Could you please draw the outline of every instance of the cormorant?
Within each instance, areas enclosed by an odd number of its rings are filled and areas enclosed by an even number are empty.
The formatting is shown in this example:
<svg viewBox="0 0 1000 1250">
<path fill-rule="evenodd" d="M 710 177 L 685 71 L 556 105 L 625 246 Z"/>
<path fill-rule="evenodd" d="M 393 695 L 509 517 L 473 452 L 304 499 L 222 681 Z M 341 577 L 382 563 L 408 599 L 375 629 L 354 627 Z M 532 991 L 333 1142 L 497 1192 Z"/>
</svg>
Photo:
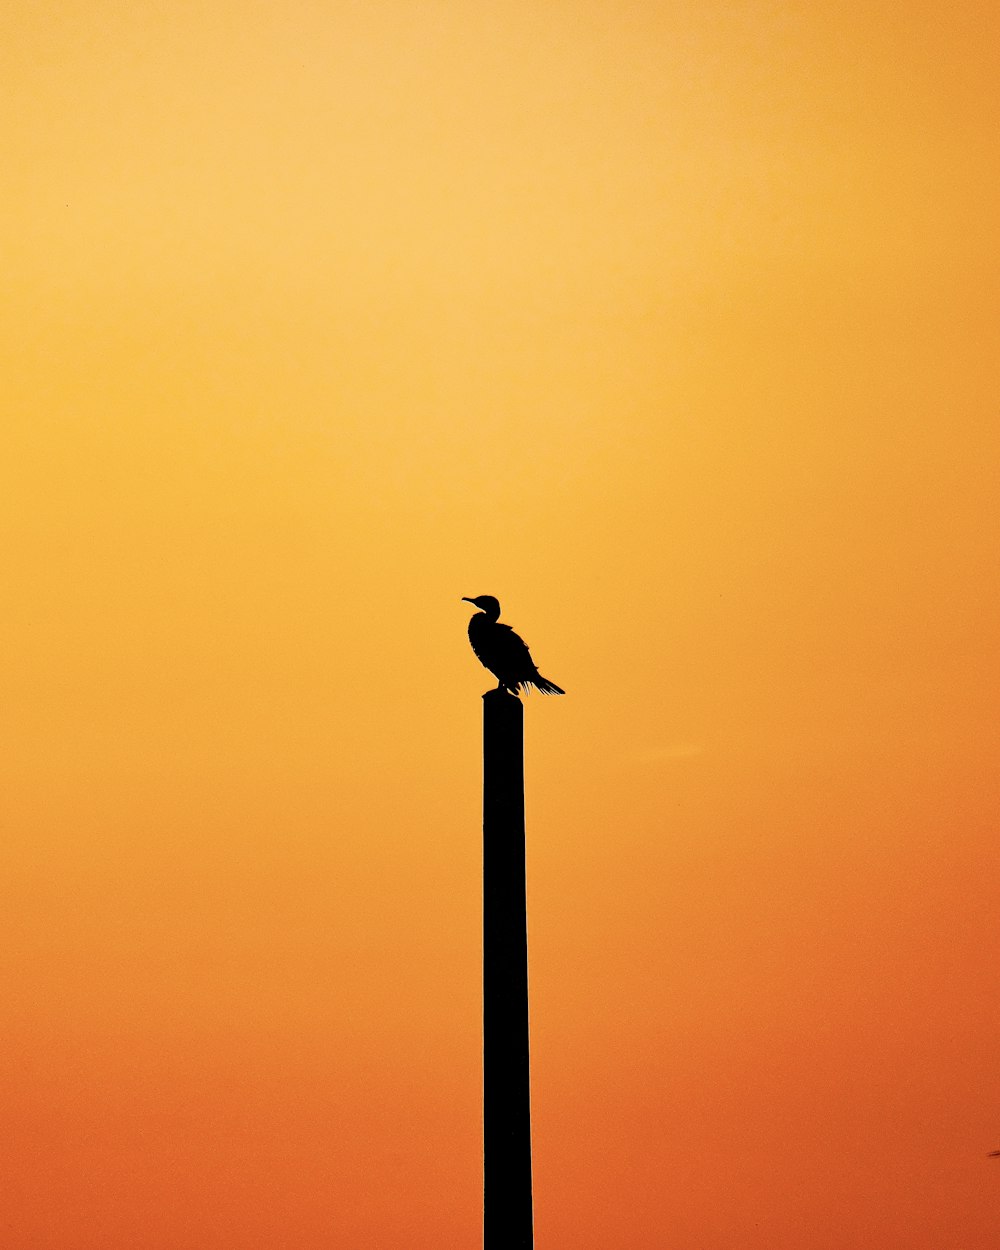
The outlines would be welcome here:
<svg viewBox="0 0 1000 1250">
<path fill-rule="evenodd" d="M 468 628 L 469 637 L 472 648 L 480 662 L 498 678 L 498 689 L 517 694 L 519 689 L 533 686 L 544 694 L 565 694 L 564 690 L 540 675 L 523 640 L 508 625 L 498 623 L 500 604 L 494 596 L 483 595 L 474 598 L 464 597 L 462 601 L 468 601 L 482 610 L 471 617 Z"/>
</svg>

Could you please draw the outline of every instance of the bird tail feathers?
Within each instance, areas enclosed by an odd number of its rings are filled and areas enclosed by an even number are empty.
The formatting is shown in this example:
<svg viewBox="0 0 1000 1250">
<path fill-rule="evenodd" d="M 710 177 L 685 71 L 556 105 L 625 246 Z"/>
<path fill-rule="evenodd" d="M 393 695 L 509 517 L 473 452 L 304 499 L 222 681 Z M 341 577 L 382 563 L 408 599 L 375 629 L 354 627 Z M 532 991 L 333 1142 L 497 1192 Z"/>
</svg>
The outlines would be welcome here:
<svg viewBox="0 0 1000 1250">
<path fill-rule="evenodd" d="M 543 677 L 540 674 L 531 680 L 531 684 L 543 694 L 549 694 L 562 695 L 566 692 L 561 688 Z"/>
</svg>

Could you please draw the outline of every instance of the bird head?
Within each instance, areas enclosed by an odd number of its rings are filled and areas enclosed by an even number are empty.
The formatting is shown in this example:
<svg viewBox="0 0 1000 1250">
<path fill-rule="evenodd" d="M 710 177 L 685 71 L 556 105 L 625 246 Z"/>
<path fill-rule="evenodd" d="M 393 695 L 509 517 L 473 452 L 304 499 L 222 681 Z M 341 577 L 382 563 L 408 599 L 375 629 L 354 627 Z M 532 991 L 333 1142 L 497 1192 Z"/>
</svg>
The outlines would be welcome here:
<svg viewBox="0 0 1000 1250">
<path fill-rule="evenodd" d="M 495 597 L 487 595 L 483 595 L 474 598 L 468 597 L 463 597 L 462 601 L 470 602 L 495 619 L 500 615 L 500 606 L 499 602 Z"/>
</svg>

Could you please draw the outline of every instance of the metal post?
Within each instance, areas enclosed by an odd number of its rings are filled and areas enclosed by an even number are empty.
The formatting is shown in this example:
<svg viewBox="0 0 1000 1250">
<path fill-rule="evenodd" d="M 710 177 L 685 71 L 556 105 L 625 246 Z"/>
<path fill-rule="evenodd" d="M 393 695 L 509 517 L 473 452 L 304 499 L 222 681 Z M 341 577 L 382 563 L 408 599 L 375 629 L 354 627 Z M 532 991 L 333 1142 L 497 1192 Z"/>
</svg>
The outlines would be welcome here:
<svg viewBox="0 0 1000 1250">
<path fill-rule="evenodd" d="M 523 764 L 523 706 L 518 698 L 501 689 L 484 694 L 484 812 L 483 825 L 484 915 L 483 954 L 484 1012 L 484 1250 L 532 1250 L 533 1241 L 530 1114 L 528 985 Z"/>
</svg>

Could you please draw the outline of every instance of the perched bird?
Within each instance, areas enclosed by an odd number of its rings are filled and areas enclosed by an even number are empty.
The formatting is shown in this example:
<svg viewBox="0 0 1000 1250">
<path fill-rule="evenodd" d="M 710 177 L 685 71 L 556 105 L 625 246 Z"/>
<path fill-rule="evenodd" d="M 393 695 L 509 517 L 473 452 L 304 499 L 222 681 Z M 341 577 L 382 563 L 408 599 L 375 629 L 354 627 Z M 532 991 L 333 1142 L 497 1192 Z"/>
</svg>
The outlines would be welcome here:
<svg viewBox="0 0 1000 1250">
<path fill-rule="evenodd" d="M 468 628 L 470 643 L 479 661 L 498 678 L 498 689 L 517 693 L 521 687 L 526 689 L 531 686 L 546 694 L 565 694 L 564 690 L 540 675 L 526 644 L 508 625 L 499 623 L 500 605 L 496 597 L 485 595 L 472 598 L 464 596 L 462 601 L 468 601 L 482 610 L 471 617 Z"/>
</svg>

